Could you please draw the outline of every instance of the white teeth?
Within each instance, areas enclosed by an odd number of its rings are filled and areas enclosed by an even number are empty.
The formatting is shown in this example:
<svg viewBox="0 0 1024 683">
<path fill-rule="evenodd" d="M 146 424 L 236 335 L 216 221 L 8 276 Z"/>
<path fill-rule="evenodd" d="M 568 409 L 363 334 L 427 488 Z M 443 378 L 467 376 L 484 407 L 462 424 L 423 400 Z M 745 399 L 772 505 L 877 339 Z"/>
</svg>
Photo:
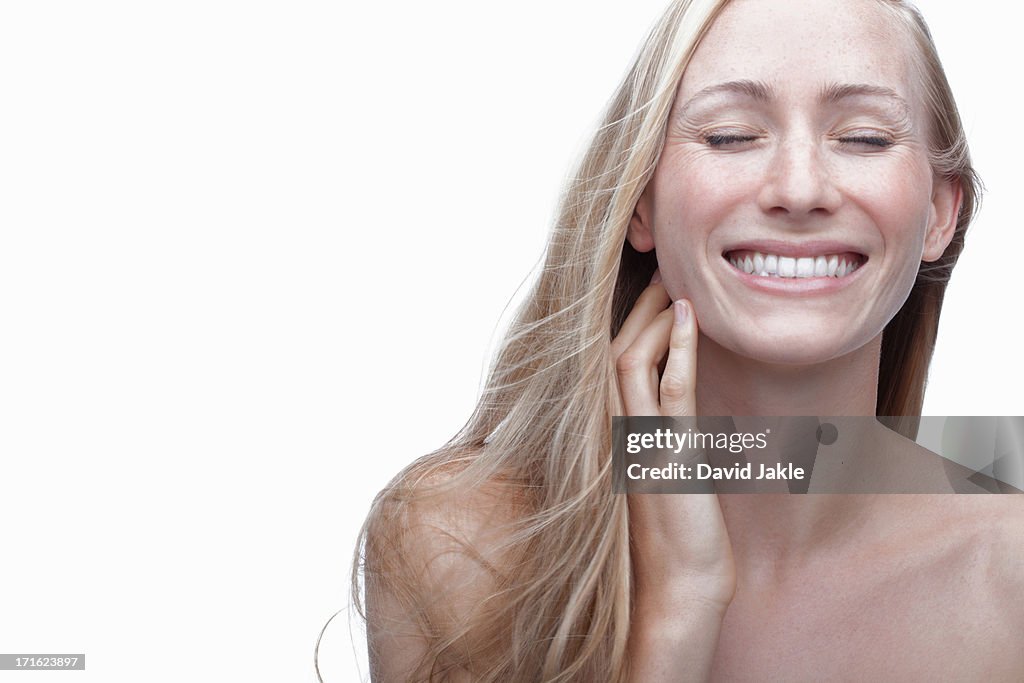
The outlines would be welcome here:
<svg viewBox="0 0 1024 683">
<path fill-rule="evenodd" d="M 822 277 L 827 275 L 828 266 L 827 265 L 827 260 L 824 256 L 820 256 L 815 259 L 814 271 L 814 275 L 818 277 Z"/>
<path fill-rule="evenodd" d="M 791 257 L 779 257 L 778 262 L 778 273 L 780 277 L 794 277 L 796 274 L 796 259 Z"/>
<path fill-rule="evenodd" d="M 728 261 L 739 270 L 762 277 L 804 278 L 819 277 L 843 277 L 850 274 L 861 265 L 858 260 L 837 255 L 823 255 L 815 257 L 789 257 L 748 251 L 747 255 L 729 255 Z"/>
</svg>

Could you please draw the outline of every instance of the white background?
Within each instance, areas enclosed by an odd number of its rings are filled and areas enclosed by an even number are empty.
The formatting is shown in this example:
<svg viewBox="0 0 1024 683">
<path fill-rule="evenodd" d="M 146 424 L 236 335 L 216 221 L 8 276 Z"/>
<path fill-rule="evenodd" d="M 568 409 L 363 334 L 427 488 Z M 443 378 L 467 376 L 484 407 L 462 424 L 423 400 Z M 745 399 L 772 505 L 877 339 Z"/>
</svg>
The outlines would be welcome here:
<svg viewBox="0 0 1024 683">
<path fill-rule="evenodd" d="M 347 572 L 356 534 L 373 495 L 402 465 L 448 440 L 470 414 L 503 308 L 540 256 L 557 191 L 662 1 L 336 3 L 304 1 L 40 2 L 0 4 L 0 580 L 0 653 L 86 652 L 86 673 L 0 673 L 0 680 L 178 681 L 185 680 L 312 681 L 313 642 L 331 613 L 347 606 Z M 1024 414 L 1020 347 L 1021 156 L 1020 12 L 1012 2 L 923 1 L 956 93 L 989 195 L 948 292 L 926 414 Z M 320 658 L 326 681 L 358 681 L 344 613 L 328 627 Z"/>
</svg>

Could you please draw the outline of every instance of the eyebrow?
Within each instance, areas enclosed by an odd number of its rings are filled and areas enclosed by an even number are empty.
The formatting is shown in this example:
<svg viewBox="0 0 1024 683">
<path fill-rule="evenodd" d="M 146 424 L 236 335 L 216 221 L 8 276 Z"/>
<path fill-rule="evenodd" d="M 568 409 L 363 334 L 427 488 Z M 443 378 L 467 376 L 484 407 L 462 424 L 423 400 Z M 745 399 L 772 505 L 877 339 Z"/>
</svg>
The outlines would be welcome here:
<svg viewBox="0 0 1024 683">
<path fill-rule="evenodd" d="M 825 104 L 833 104 L 849 97 L 866 96 L 885 98 L 898 107 L 901 117 L 909 119 L 910 107 L 906 100 L 893 89 L 882 86 L 866 84 L 829 84 L 822 89 L 819 95 L 819 101 Z"/>
<path fill-rule="evenodd" d="M 773 88 L 764 82 L 744 79 L 724 82 L 708 86 L 699 91 L 694 95 L 683 105 L 679 109 L 679 115 L 683 116 L 699 100 L 721 93 L 729 93 L 740 94 L 761 102 L 769 102 L 773 96 Z"/>
<path fill-rule="evenodd" d="M 846 98 L 861 96 L 879 97 L 888 100 L 899 109 L 900 118 L 909 119 L 910 107 L 904 98 L 891 88 L 868 84 L 840 84 L 832 83 L 823 87 L 819 93 L 819 102 L 823 104 L 835 104 Z M 744 79 L 719 83 L 706 87 L 699 91 L 680 107 L 677 115 L 681 117 L 699 100 L 719 93 L 731 93 L 743 95 L 760 102 L 770 102 L 775 96 L 774 87 L 764 82 Z"/>
</svg>

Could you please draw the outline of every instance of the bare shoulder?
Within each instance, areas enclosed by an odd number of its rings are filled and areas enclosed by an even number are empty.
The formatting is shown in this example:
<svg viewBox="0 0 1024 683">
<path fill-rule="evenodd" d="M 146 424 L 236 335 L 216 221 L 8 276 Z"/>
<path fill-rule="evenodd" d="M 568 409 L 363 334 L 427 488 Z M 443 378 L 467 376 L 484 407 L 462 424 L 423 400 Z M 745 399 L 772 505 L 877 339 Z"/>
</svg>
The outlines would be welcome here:
<svg viewBox="0 0 1024 683">
<path fill-rule="evenodd" d="M 983 559 L 996 575 L 1007 581 L 1016 582 L 1018 587 L 1024 588 L 1024 495 L 1015 494 L 997 495 L 977 495 L 955 496 L 956 507 L 955 512 L 965 530 L 964 539 L 977 551 L 979 559 Z"/>
<path fill-rule="evenodd" d="M 1003 597 L 1012 608 L 1019 634 L 1024 632 L 1024 557 L 1024 495 L 1003 495 L 977 496 L 982 499 L 979 520 L 979 535 L 988 535 L 988 542 L 982 544 L 985 549 L 985 556 L 988 560 L 993 584 L 1003 586 Z"/>
<path fill-rule="evenodd" d="M 365 551 L 365 575 L 367 626 L 373 681 L 419 680 L 442 671 L 455 682 L 461 674 L 471 680 L 470 672 L 447 671 L 443 652 L 459 660 L 468 647 L 471 624 L 478 623 L 483 612 L 504 581 L 504 568 L 508 566 L 509 537 L 522 509 L 515 485 L 498 479 L 474 481 L 462 468 L 437 469 L 421 477 L 401 476 L 380 493 L 368 520 Z"/>
<path fill-rule="evenodd" d="M 994 658 L 1004 663 L 1008 671 L 1024 672 L 1024 651 L 1019 646 L 1003 647 L 999 644 L 1019 644 L 1020 633 L 1024 633 L 1024 516 L 1024 496 L 1015 494 L 952 496 L 952 518 L 962 530 L 951 550 L 959 555 L 961 562 L 954 565 L 958 568 L 961 601 L 958 609 L 968 613 L 975 613 L 978 632 L 986 634 L 985 639 L 995 647 Z"/>
<path fill-rule="evenodd" d="M 433 472 L 418 478 L 398 478 L 378 496 L 367 529 L 367 561 L 375 560 L 380 564 L 368 564 L 367 570 L 385 569 L 390 558 L 414 564 L 417 575 L 446 584 L 457 574 L 497 571 L 496 560 L 510 527 L 523 506 L 517 504 L 517 488 L 509 482 L 493 478 L 483 481 L 472 479 L 462 470 L 452 468 Z"/>
<path fill-rule="evenodd" d="M 996 674 L 989 680 L 1020 680 L 1024 673 L 1024 648 L 1020 648 L 1020 639 L 1024 629 L 1024 495 L 994 495 L 969 496 L 968 505 L 973 505 L 976 513 L 974 541 L 977 563 L 977 573 L 980 584 L 978 593 L 990 600 L 987 611 L 991 618 L 979 624 L 979 628 L 988 632 L 988 642 L 996 646 L 989 662 Z"/>
<path fill-rule="evenodd" d="M 930 494 L 900 497 L 908 506 L 900 524 L 896 525 L 880 552 L 871 554 L 869 562 L 877 564 L 880 571 L 872 572 L 872 564 L 864 564 L 862 574 L 869 578 L 859 599 L 877 599 L 888 625 L 884 638 L 869 641 L 877 653 L 902 653 L 886 665 L 891 666 L 900 661 L 948 680 L 1020 681 L 1024 670 L 1024 651 L 1020 647 L 1020 634 L 1024 632 L 1024 507 L 1024 496 L 1013 494 Z"/>
</svg>

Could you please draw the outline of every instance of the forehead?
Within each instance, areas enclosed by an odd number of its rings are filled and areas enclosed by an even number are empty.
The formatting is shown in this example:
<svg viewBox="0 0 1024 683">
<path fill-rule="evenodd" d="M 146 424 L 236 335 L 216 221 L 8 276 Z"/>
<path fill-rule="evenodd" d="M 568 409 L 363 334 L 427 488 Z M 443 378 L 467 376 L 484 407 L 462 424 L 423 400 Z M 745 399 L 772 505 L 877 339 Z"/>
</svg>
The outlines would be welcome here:
<svg viewBox="0 0 1024 683">
<path fill-rule="evenodd" d="M 916 99 L 912 74 L 913 44 L 906 30 L 880 0 L 734 0 L 725 7 L 695 51 L 680 83 L 679 98 L 688 98 L 705 88 L 725 81 L 746 80 L 766 83 L 784 95 L 798 96 L 848 84 L 864 84 L 894 90 L 910 103 Z"/>
</svg>

